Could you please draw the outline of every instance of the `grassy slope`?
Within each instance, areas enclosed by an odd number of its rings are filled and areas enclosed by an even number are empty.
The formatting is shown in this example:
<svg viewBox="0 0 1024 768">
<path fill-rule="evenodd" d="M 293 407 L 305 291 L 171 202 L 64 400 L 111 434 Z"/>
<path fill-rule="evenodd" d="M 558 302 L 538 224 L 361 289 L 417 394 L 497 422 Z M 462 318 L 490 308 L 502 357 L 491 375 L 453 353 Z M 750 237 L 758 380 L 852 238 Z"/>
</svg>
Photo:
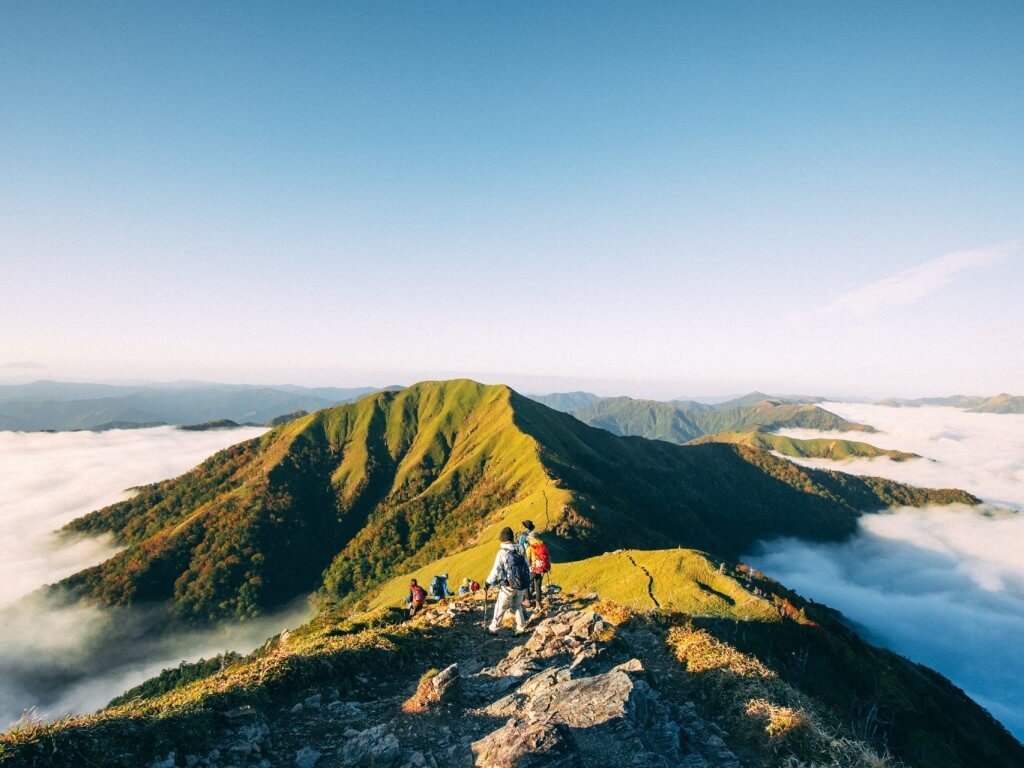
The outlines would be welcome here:
<svg viewBox="0 0 1024 768">
<path fill-rule="evenodd" d="M 734 579 L 718 572 L 718 566 L 703 553 L 685 549 L 665 550 L 621 550 L 581 560 L 556 563 L 547 580 L 570 592 L 582 594 L 596 592 L 603 598 L 636 610 L 662 609 L 704 616 L 714 616 L 743 620 L 771 621 L 778 619 L 778 612 L 771 603 L 750 593 Z M 465 576 L 475 577 L 482 582 L 493 561 L 496 545 L 486 544 L 471 551 L 443 559 L 411 574 L 423 583 L 435 573 L 448 572 L 455 584 Z M 400 604 L 406 595 L 408 578 L 403 576 L 394 579 L 381 588 L 367 604 L 371 609 Z"/>
<path fill-rule="evenodd" d="M 921 457 L 917 454 L 899 451 L 882 449 L 865 442 L 826 438 L 799 439 L 776 434 L 756 431 L 742 431 L 740 432 L 726 432 L 709 435 L 693 440 L 691 444 L 714 442 L 738 444 L 779 453 L 786 456 L 810 458 L 822 458 L 836 460 L 845 460 L 855 458 L 868 458 L 887 457 L 894 461 L 902 461 Z"/>
<path fill-rule="evenodd" d="M 942 677 L 895 654 L 867 645 L 824 607 L 809 604 L 776 583 L 748 569 L 726 567 L 721 574 L 702 553 L 675 550 L 658 552 L 622 552 L 563 567 L 563 585 L 574 581 L 584 588 L 603 587 L 598 610 L 625 629 L 659 635 L 678 666 L 667 671 L 658 657 L 641 655 L 657 687 L 685 684 L 685 695 L 726 729 L 731 746 L 745 746 L 765 765 L 782 765 L 789 751 L 806 752 L 807 723 L 888 746 L 909 766 L 921 768 L 981 768 L 1024 765 L 1024 750 L 1000 725 Z M 193 665 L 177 684 L 170 676 L 135 689 L 132 698 L 93 715 L 76 717 L 53 725 L 31 726 L 0 736 L 0 763 L 18 766 L 88 765 L 135 766 L 173 749 L 202 752 L 219 727 L 218 713 L 246 705 L 271 714 L 313 691 L 336 685 L 348 698 L 368 689 L 355 676 L 389 679 L 406 688 L 426 666 L 451 663 L 450 650 L 466 641 L 448 632 L 483 632 L 476 620 L 450 630 L 419 620 L 410 624 L 395 623 L 401 612 L 380 609 L 345 620 L 327 612 L 296 631 L 272 640 L 247 657 L 231 660 L 222 670 L 218 664 Z M 623 568 L 630 557 L 653 574 L 659 601 L 678 601 L 652 618 L 631 617 L 611 596 L 646 609 L 644 580 L 627 576 L 622 583 L 606 576 L 610 568 Z M 708 604 L 701 596 L 703 583 L 730 599 Z M 767 727 L 796 725 L 783 741 Z"/>
<path fill-rule="evenodd" d="M 63 585 L 111 604 L 170 600 L 180 618 L 200 621 L 253 614 L 318 588 L 325 599 L 351 604 L 391 578 L 460 552 L 452 571 L 483 573 L 499 527 L 530 517 L 551 534 L 551 544 L 558 560 L 576 559 L 619 548 L 691 547 L 730 557 L 761 539 L 784 534 L 836 539 L 852 532 L 858 512 L 898 504 L 973 500 L 958 491 L 925 492 L 876 478 L 860 478 L 801 468 L 755 448 L 720 445 L 679 446 L 657 441 L 617 437 L 500 387 L 461 381 L 423 383 L 397 392 L 384 392 L 290 421 L 257 439 L 222 451 L 185 476 L 143 488 L 136 497 L 85 516 L 68 526 L 74 532 L 113 532 L 126 549 L 106 562 L 67 579 Z"/>
</svg>

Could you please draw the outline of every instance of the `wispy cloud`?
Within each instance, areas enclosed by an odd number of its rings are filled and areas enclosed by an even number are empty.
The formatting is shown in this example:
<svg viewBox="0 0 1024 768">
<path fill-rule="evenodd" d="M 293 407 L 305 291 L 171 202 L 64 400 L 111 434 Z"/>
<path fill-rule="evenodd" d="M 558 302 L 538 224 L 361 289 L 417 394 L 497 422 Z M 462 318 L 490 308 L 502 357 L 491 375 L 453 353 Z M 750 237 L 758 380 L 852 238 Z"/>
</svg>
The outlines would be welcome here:
<svg viewBox="0 0 1024 768">
<path fill-rule="evenodd" d="M 967 250 L 950 253 L 896 273 L 838 297 L 826 308 L 830 312 L 848 312 L 856 314 L 869 314 L 880 309 L 911 303 L 927 296 L 950 284 L 955 276 L 963 272 L 990 267 L 1019 250 L 1019 245 L 1009 245 L 980 250 Z"/>
<path fill-rule="evenodd" d="M 0 369 L 9 370 L 29 370 L 42 369 L 48 367 L 43 363 L 32 360 L 15 360 L 13 361 L 0 361 Z"/>
</svg>

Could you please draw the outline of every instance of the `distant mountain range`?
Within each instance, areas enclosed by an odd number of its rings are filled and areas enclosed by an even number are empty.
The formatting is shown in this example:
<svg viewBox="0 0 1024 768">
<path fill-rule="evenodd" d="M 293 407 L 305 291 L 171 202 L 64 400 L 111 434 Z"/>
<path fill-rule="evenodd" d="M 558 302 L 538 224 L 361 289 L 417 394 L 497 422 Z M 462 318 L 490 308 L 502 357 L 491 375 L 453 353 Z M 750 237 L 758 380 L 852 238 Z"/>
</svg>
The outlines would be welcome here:
<svg viewBox="0 0 1024 768">
<path fill-rule="evenodd" d="M 193 382 L 165 385 L 111 385 L 46 381 L 38 381 L 29 384 L 0 386 L 0 430 L 99 430 L 155 426 L 163 424 L 186 425 L 228 420 L 240 423 L 264 424 L 284 415 L 302 411 L 308 412 L 355 400 L 379 389 L 372 387 L 342 388 L 306 388 L 290 385 L 274 386 L 227 385 Z"/>
<path fill-rule="evenodd" d="M 533 394 L 527 396 L 532 399 L 558 411 L 569 412 L 592 405 L 604 399 L 596 394 L 582 391 L 562 393 L 554 393 L 543 395 Z"/>
<path fill-rule="evenodd" d="M 626 397 L 602 398 L 591 393 L 577 392 L 531 397 L 537 401 L 571 414 L 588 424 L 625 436 L 637 436 L 681 444 L 719 442 L 747 445 L 794 457 L 838 460 L 884 457 L 899 461 L 919 457 L 915 454 L 881 449 L 866 442 L 830 439 L 800 439 L 774 434 L 775 430 L 796 427 L 830 431 L 852 431 L 875 432 L 871 426 L 847 421 L 816 405 L 824 398 L 808 396 L 774 396 L 756 391 L 714 403 L 689 399 L 666 401 L 638 400 Z"/>
<path fill-rule="evenodd" d="M 876 404 L 885 406 L 896 407 L 947 406 L 960 408 L 974 413 L 1019 414 L 1024 413 L 1024 396 L 1018 396 L 1002 393 L 991 397 L 956 395 L 944 397 L 936 397 L 912 399 L 889 399 L 881 401 Z"/>
<path fill-rule="evenodd" d="M 571 411 L 572 415 L 587 423 L 624 436 L 638 436 L 681 444 L 716 433 L 754 430 L 768 432 L 785 428 L 803 428 L 827 431 L 858 431 L 868 433 L 876 431 L 871 426 L 848 421 L 816 405 L 785 402 L 777 399 L 752 400 L 752 396 L 715 405 L 700 404 L 689 401 L 666 402 L 634 399 L 626 397 L 606 398 L 589 406 Z"/>
</svg>

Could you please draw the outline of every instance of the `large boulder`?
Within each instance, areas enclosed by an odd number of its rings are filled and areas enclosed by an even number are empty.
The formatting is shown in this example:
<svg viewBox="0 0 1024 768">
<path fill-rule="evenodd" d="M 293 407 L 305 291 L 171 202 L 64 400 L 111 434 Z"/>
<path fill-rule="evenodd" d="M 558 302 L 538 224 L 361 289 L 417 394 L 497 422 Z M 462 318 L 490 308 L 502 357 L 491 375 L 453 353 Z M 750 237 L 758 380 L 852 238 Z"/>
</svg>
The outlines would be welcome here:
<svg viewBox="0 0 1024 768">
<path fill-rule="evenodd" d="M 526 718 L 512 718 L 503 726 L 472 745 L 476 768 L 562 768 L 580 768 L 579 756 L 571 737 L 566 727 L 547 722 L 536 722 Z"/>
<path fill-rule="evenodd" d="M 356 766 L 378 768 L 388 768 L 398 762 L 400 754 L 400 745 L 394 734 L 388 731 L 385 725 L 381 724 L 360 732 L 351 738 L 344 746 L 340 756 L 342 765 L 351 768 Z"/>
</svg>

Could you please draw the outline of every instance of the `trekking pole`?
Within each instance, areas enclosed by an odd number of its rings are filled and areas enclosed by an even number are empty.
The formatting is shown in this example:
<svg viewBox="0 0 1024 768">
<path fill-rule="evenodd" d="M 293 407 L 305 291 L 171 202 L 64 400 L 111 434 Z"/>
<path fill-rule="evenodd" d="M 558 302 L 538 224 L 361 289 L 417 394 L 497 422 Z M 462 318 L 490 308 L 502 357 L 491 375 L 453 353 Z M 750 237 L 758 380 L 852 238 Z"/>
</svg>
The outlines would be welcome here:
<svg viewBox="0 0 1024 768">
<path fill-rule="evenodd" d="M 487 614 L 487 594 L 488 588 L 485 581 L 483 593 L 483 625 L 486 630 L 488 625 Z"/>
</svg>

